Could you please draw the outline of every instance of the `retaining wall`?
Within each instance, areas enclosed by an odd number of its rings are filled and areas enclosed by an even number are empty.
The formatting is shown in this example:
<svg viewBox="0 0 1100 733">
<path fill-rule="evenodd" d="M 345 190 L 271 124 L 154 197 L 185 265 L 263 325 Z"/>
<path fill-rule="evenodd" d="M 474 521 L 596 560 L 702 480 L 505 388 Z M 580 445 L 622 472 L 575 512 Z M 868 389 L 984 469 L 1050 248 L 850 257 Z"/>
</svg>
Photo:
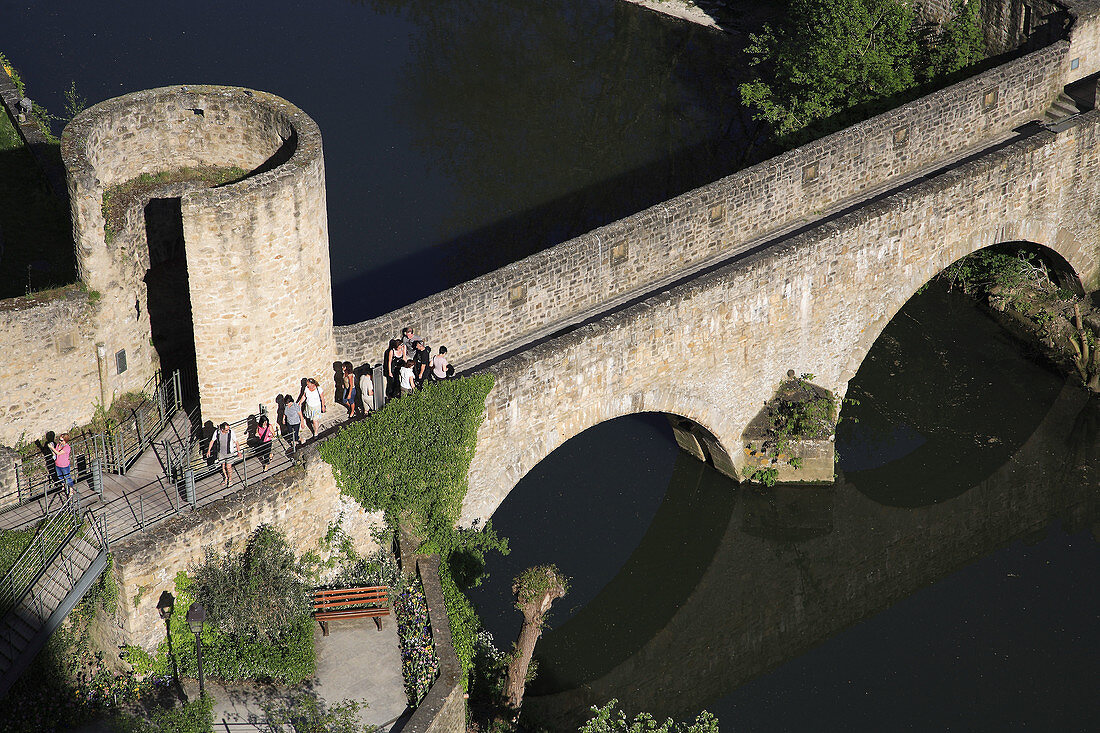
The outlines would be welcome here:
<svg viewBox="0 0 1100 733">
<path fill-rule="evenodd" d="M 261 525 L 270 524 L 285 532 L 291 545 L 298 554 L 317 547 L 329 524 L 344 515 L 343 527 L 356 542 L 356 550 L 364 556 L 378 548 L 371 536 L 372 528 L 382 523 L 381 515 L 368 514 L 355 502 L 339 492 L 330 466 L 320 458 L 315 442 L 300 451 L 300 464 L 247 487 L 227 497 L 154 526 L 142 533 L 111 547 L 114 560 L 114 571 L 120 587 L 120 616 L 123 636 L 127 643 L 153 651 L 165 637 L 156 606 L 162 591 L 174 592 L 174 579 L 177 573 L 201 562 L 207 549 L 224 550 L 226 544 L 240 545 Z"/>
</svg>

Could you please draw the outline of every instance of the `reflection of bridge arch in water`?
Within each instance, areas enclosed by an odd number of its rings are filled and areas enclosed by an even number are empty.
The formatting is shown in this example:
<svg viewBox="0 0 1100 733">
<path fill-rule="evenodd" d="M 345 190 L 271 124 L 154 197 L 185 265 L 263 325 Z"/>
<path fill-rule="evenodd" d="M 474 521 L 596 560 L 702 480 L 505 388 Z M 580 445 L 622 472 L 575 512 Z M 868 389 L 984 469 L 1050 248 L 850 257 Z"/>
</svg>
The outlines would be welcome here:
<svg viewBox="0 0 1100 733">
<path fill-rule="evenodd" d="M 678 606 L 665 624 L 599 677 L 571 690 L 527 698 L 524 709 L 563 728 L 588 718 L 590 706 L 617 697 L 625 710 L 650 710 L 659 715 L 690 716 L 744 682 L 779 665 L 843 629 L 883 609 L 988 552 L 1042 528 L 1057 518 L 1069 518 L 1075 526 L 1095 520 L 1096 500 L 1085 481 L 1071 481 L 1069 472 L 1100 472 L 1100 406 L 1073 387 L 1065 387 L 1030 438 L 994 474 L 961 496 L 915 511 L 880 505 L 842 483 L 822 496 L 819 490 L 788 487 L 769 502 L 762 493 L 733 513 L 717 551 L 689 596 L 678 602 L 654 590 L 653 602 Z"/>
</svg>

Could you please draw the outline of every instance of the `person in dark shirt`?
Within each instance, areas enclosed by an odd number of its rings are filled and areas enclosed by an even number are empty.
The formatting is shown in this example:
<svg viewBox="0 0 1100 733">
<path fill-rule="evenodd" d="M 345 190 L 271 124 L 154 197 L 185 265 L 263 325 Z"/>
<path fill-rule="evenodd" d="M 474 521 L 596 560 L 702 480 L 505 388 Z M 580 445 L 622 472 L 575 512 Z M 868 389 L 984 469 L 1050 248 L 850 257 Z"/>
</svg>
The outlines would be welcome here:
<svg viewBox="0 0 1100 733">
<path fill-rule="evenodd" d="M 431 364 L 431 357 L 430 350 L 422 340 L 415 341 L 415 349 L 413 357 L 414 367 L 414 374 L 417 387 L 421 387 L 423 383 L 429 376 Z"/>
</svg>

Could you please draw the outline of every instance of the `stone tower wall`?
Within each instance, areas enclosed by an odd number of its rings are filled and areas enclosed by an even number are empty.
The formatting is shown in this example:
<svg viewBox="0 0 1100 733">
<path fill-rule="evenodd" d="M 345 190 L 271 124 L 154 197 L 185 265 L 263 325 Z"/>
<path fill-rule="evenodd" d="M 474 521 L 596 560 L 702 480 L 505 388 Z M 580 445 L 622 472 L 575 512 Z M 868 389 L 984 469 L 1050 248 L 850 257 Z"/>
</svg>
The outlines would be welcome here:
<svg viewBox="0 0 1100 733">
<path fill-rule="evenodd" d="M 305 113 L 279 97 L 246 89 L 202 86 L 179 86 L 143 91 L 103 102 L 80 114 L 66 129 L 61 147 L 68 171 L 78 269 L 86 287 L 102 294 L 95 331 L 111 355 L 127 347 L 129 367 L 125 375 L 113 374 L 112 392 L 140 387 L 157 366 L 157 356 L 149 342 L 148 290 L 143 279 L 150 266 L 143 205 L 152 197 L 180 197 L 201 401 L 204 415 L 213 419 L 238 419 L 297 383 L 301 376 L 327 373 L 333 357 L 331 301 L 323 156 L 319 128 Z M 212 189 L 201 183 L 167 183 L 130 204 L 120 231 L 106 232 L 103 197 L 114 187 L 147 174 L 154 176 L 196 167 L 239 168 L 250 173 L 242 180 Z"/>
</svg>

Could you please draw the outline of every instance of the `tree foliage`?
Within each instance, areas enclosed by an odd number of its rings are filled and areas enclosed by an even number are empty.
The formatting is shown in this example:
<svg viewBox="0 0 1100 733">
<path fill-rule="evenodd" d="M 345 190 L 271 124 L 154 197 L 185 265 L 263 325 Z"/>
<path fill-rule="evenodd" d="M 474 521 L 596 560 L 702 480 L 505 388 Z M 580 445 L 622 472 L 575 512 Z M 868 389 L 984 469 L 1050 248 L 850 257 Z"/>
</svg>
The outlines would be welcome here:
<svg viewBox="0 0 1100 733">
<path fill-rule="evenodd" d="M 299 564 L 284 534 L 266 524 L 254 532 L 242 552 L 236 553 L 229 546 L 224 553 L 208 552 L 205 562 L 193 571 L 193 594 L 206 608 L 209 621 L 226 635 L 240 637 L 255 637 L 268 643 L 286 634 L 310 612 L 308 591 L 301 577 Z"/>
<path fill-rule="evenodd" d="M 618 701 L 613 699 L 602 707 L 592 706 L 593 716 L 579 729 L 581 733 L 719 733 L 718 719 L 713 715 L 703 710 L 692 723 L 675 723 L 670 719 L 666 719 L 663 723 L 656 720 L 648 713 L 640 713 L 631 719 L 621 710 L 617 708 Z"/>
<path fill-rule="evenodd" d="M 979 21 L 979 0 L 959 2 L 957 16 L 936 32 L 922 34 L 915 17 L 914 4 L 900 0 L 793 0 L 778 26 L 766 25 L 760 34 L 752 34 L 746 50 L 759 76 L 741 85 L 742 102 L 757 110 L 756 118 L 769 122 L 778 138 L 788 137 L 822 120 L 840 115 L 847 109 L 883 100 L 911 89 L 918 83 L 950 73 L 980 60 L 983 51 Z"/>
</svg>

